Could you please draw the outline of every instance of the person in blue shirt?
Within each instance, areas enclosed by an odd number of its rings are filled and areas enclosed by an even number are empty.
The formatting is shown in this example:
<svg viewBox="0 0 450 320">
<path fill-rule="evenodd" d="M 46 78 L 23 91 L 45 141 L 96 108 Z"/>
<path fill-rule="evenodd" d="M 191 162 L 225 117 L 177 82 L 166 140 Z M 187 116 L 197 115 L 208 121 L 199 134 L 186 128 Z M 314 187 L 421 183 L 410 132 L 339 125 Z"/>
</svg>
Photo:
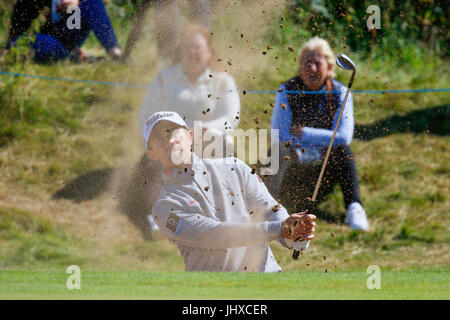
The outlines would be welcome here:
<svg viewBox="0 0 450 320">
<path fill-rule="evenodd" d="M 278 173 L 268 178 L 267 184 L 272 196 L 284 203 L 294 205 L 297 210 L 309 207 L 316 183 L 320 173 L 324 158 L 332 137 L 347 88 L 341 83 L 334 79 L 335 56 L 326 40 L 316 37 L 309 40 L 301 49 L 299 53 L 299 67 L 297 76 L 280 85 L 276 97 L 276 101 L 272 115 L 271 128 L 279 130 L 280 144 L 280 165 Z M 347 216 L 346 223 L 354 229 L 368 231 L 369 225 L 360 197 L 358 179 L 354 156 L 350 147 L 354 130 L 353 99 L 351 93 L 349 93 L 326 168 L 316 200 L 313 204 L 314 208 L 331 192 L 336 184 L 340 184 L 343 193 Z M 326 94 L 308 94 L 307 91 L 331 91 Z M 289 93 L 288 91 L 304 91 L 307 93 Z"/>
<path fill-rule="evenodd" d="M 52 62 L 70 57 L 75 61 L 80 62 L 86 61 L 88 57 L 80 48 L 92 30 L 110 57 L 115 58 L 120 58 L 122 54 L 114 31 L 102 0 L 17 0 L 12 12 L 11 23 L 7 48 L 16 45 L 17 39 L 29 29 L 33 21 L 47 8 L 46 20 L 40 28 L 39 32 L 35 34 L 35 39 L 31 46 L 34 50 L 35 54 L 34 58 L 37 63 L 47 63 Z M 66 10 L 72 7 L 79 7 L 79 25 L 75 24 L 74 16 L 75 11 Z"/>
</svg>

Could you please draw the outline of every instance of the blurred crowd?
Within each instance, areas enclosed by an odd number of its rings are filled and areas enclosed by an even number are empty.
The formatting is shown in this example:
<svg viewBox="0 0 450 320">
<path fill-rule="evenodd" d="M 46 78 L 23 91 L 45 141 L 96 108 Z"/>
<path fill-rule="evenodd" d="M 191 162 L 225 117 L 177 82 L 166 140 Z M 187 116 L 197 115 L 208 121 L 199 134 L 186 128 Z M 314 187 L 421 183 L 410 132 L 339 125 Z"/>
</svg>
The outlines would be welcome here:
<svg viewBox="0 0 450 320">
<path fill-rule="evenodd" d="M 222 68 L 218 61 L 210 31 L 211 3 L 206 0 L 188 1 L 188 23 L 183 27 L 179 21 L 180 9 L 175 0 L 143 1 L 136 15 L 127 47 L 123 50 L 119 44 L 106 8 L 102 0 L 17 0 L 12 10 L 7 49 L 14 47 L 19 39 L 28 32 L 33 22 L 42 12 L 46 12 L 46 19 L 30 44 L 36 63 L 53 63 L 60 60 L 69 59 L 75 62 L 88 62 L 91 58 L 82 48 L 91 30 L 112 60 L 125 61 L 138 35 L 150 4 L 155 6 L 154 22 L 157 27 L 155 37 L 163 68 L 149 86 L 138 115 L 139 128 L 144 126 L 147 119 L 157 111 L 173 111 L 179 114 L 190 128 L 197 126 L 195 132 L 211 132 L 214 137 L 223 141 L 224 151 L 231 150 L 234 142 L 233 133 L 239 126 L 241 108 L 239 92 L 234 77 Z M 350 94 L 345 106 L 342 105 L 347 87 L 335 79 L 335 54 L 325 39 L 313 38 L 300 45 L 298 69 L 278 88 L 272 115 L 271 128 L 280 130 L 279 157 L 280 168 L 277 173 L 264 179 L 270 194 L 284 205 L 293 208 L 294 212 L 302 212 L 307 207 L 314 212 L 318 205 L 328 197 L 338 183 L 341 188 L 347 215 L 347 223 L 352 229 L 369 230 L 369 225 L 361 200 L 355 157 L 350 147 L 354 129 L 353 100 Z M 163 183 L 160 174 L 162 168 L 160 163 L 151 160 L 144 154 L 134 170 L 133 177 L 122 186 L 119 201 L 122 210 L 147 238 L 158 228 L 151 213 L 152 206 L 158 195 Z M 343 107 L 343 113 L 317 200 L 312 205 L 310 201 L 333 131 L 336 127 L 338 114 Z M 328 91 L 328 94 L 297 94 L 290 91 Z"/>
</svg>

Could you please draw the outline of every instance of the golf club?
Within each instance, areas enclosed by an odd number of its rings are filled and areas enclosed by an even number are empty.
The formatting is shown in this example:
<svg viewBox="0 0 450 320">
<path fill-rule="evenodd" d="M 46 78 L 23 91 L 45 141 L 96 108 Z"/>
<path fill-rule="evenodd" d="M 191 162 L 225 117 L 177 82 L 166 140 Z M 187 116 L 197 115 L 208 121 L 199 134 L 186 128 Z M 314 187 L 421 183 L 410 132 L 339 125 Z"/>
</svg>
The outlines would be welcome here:
<svg viewBox="0 0 450 320">
<path fill-rule="evenodd" d="M 350 89 L 352 86 L 353 82 L 356 72 L 356 67 L 349 57 L 344 54 L 339 54 L 336 60 L 336 64 L 340 67 L 347 70 L 352 70 L 352 73 L 343 102 L 332 137 L 326 154 L 316 186 L 313 195 L 311 199 L 311 203 L 315 202 L 318 192 L 325 170 L 332 147 L 340 121 L 348 96 Z M 300 253 L 298 250 L 294 250 L 292 256 L 293 259 L 297 260 Z"/>
</svg>

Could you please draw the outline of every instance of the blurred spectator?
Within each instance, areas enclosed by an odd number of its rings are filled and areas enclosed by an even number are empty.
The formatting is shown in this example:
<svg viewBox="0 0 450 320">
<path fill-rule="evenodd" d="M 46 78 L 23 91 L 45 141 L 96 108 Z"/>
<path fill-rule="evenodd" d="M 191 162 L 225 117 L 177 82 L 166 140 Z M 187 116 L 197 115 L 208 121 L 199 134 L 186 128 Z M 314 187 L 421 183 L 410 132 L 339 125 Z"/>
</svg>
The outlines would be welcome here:
<svg viewBox="0 0 450 320">
<path fill-rule="evenodd" d="M 179 7 L 176 0 L 158 0 L 155 5 L 155 21 L 157 42 L 160 59 L 161 58 L 169 60 L 173 59 L 176 54 L 175 48 L 177 40 L 179 25 Z M 204 26 L 205 28 L 209 28 L 210 18 L 210 0 L 192 0 L 187 1 L 188 5 L 187 19 L 193 23 Z"/>
<path fill-rule="evenodd" d="M 308 197 L 312 197 L 328 146 L 331 141 L 332 136 L 347 88 L 341 83 L 334 79 L 335 57 L 329 45 L 325 40 L 315 37 L 307 42 L 300 51 L 298 75 L 281 85 L 276 96 L 276 103 L 272 116 L 272 129 L 279 129 L 280 137 L 280 169 L 277 175 L 270 176 L 267 183 L 272 195 L 276 198 L 280 198 L 282 203 L 296 205 L 296 212 L 309 207 L 311 203 Z M 369 226 L 364 209 L 361 204 L 357 172 L 354 158 L 350 146 L 354 132 L 353 100 L 350 92 L 347 100 L 316 201 L 313 205 L 317 206 L 333 189 L 338 182 L 341 186 L 347 211 L 347 224 L 354 229 L 368 230 Z M 289 93 L 285 91 L 335 91 L 339 93 L 319 94 L 303 94 Z"/>
<path fill-rule="evenodd" d="M 179 1 L 173 0 L 143 0 L 139 5 L 135 3 L 136 7 L 135 16 L 131 30 L 126 43 L 124 54 L 124 58 L 127 59 L 135 45 L 144 24 L 145 19 L 151 5 L 153 4 L 155 8 L 154 23 L 156 31 L 156 37 L 160 64 L 164 67 L 171 64 L 176 54 L 176 45 L 178 36 L 179 22 Z M 209 28 L 210 18 L 210 0 L 190 0 L 186 2 L 188 6 L 188 11 L 186 15 L 190 23 L 200 24 L 206 28 Z"/>
<path fill-rule="evenodd" d="M 145 122 L 153 113 L 164 110 L 177 112 L 191 128 L 194 128 L 194 121 L 202 121 L 201 133 L 207 130 L 214 135 L 214 139 L 223 139 L 225 149 L 228 143 L 228 150 L 232 150 L 233 138 L 231 134 L 239 125 L 240 101 L 234 79 L 220 68 L 213 49 L 210 30 L 198 25 L 193 25 L 187 27 L 181 35 L 176 57 L 175 64 L 161 71 L 150 85 L 139 114 L 139 127 L 143 126 Z M 119 199 L 122 210 L 129 218 L 143 233 L 149 239 L 152 229 L 157 229 L 150 214 L 152 206 L 157 197 L 162 186 L 161 169 L 160 164 L 144 155 L 134 169 L 130 181 L 124 183 L 121 195 Z M 203 140 L 203 147 L 212 142 Z"/>
<path fill-rule="evenodd" d="M 240 104 L 239 95 L 233 78 L 221 69 L 214 52 L 210 32 L 204 27 L 197 25 L 190 25 L 182 34 L 175 58 L 175 64 L 163 70 L 158 74 L 149 88 L 140 111 L 139 118 L 140 128 L 150 115 L 158 111 L 167 110 L 176 112 L 182 116 L 190 127 L 194 128 L 194 121 L 202 121 L 202 126 L 216 135 L 223 136 L 228 145 L 232 144 L 232 134 L 239 124 Z"/>
<path fill-rule="evenodd" d="M 41 26 L 39 31 L 36 35 L 35 41 L 31 45 L 35 52 L 35 61 L 41 63 L 47 63 L 71 57 L 74 61 L 81 62 L 85 61 L 89 58 L 80 48 L 92 30 L 111 58 L 120 58 L 122 54 L 117 41 L 114 31 L 102 0 L 18 0 L 14 6 L 11 21 L 11 25 L 9 35 L 8 48 L 15 45 L 17 38 L 29 29 L 32 23 L 44 9 L 48 9 L 45 23 Z M 67 10 L 71 7 L 78 7 L 80 11 L 79 27 L 73 24 L 75 11 Z"/>
</svg>

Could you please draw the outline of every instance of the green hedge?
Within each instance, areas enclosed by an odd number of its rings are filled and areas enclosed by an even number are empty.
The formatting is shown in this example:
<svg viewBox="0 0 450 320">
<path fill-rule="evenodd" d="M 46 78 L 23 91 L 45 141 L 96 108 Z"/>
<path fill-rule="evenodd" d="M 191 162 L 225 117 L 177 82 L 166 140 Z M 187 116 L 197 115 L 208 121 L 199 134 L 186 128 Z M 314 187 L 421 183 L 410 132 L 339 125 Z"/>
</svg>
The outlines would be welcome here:
<svg viewBox="0 0 450 320">
<path fill-rule="evenodd" d="M 343 40 L 354 51 L 359 51 L 369 54 L 371 46 L 381 46 L 387 54 L 397 55 L 403 46 L 422 46 L 443 57 L 447 56 L 450 43 L 448 27 L 449 23 L 448 17 L 449 7 L 446 0 L 408 1 L 388 0 L 384 1 L 362 0 L 342 0 L 338 1 L 322 0 L 290 0 L 288 3 L 287 18 L 314 36 L 320 36 L 334 42 Z M 371 5 L 379 5 L 381 15 L 381 29 L 377 30 L 374 39 L 372 33 L 367 30 L 367 18 L 371 15 L 365 11 Z"/>
</svg>

